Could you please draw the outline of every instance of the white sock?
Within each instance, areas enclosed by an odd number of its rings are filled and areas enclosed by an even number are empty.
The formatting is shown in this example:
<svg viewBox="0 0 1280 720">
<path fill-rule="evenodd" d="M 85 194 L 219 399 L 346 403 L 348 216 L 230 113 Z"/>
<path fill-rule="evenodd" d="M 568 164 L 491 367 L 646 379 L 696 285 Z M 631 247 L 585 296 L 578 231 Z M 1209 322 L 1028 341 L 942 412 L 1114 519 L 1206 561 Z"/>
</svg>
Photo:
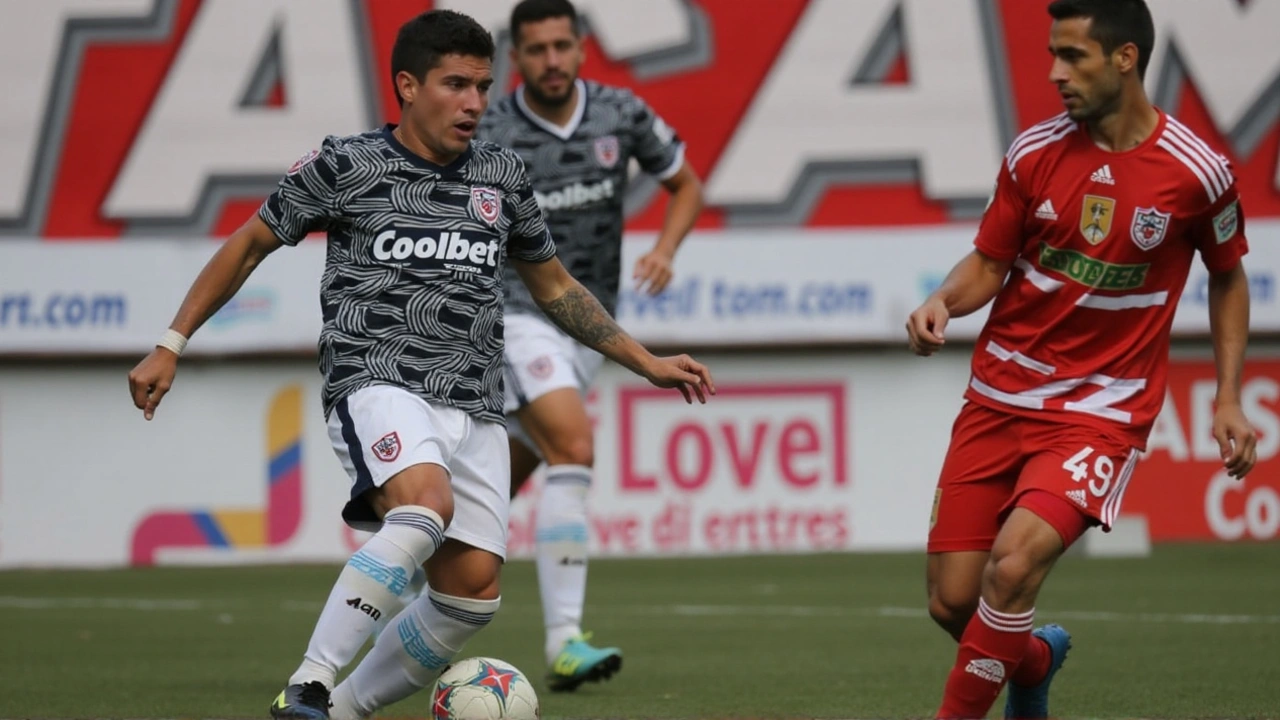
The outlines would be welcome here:
<svg viewBox="0 0 1280 720">
<path fill-rule="evenodd" d="M 410 696 L 432 683 L 472 636 L 491 621 L 500 604 L 500 599 L 478 600 L 449 596 L 429 589 L 393 619 L 357 667 L 332 693 L 330 714 L 331 720 L 356 720 Z"/>
<path fill-rule="evenodd" d="M 383 614 L 394 612 L 399 606 L 398 596 L 405 591 L 415 573 L 443 542 L 444 523 L 437 512 L 422 506 L 402 506 L 385 514 L 383 527 L 355 553 L 343 569 L 318 619 L 301 665 L 289 680 L 290 684 L 318 681 L 329 688 L 333 687 L 338 671 L 350 663 L 373 632 L 375 625 Z"/>
<path fill-rule="evenodd" d="M 390 622 L 406 607 L 422 595 L 425 590 L 427 581 L 425 569 L 419 566 L 403 591 L 390 603 L 388 611 L 382 614 L 375 622 L 372 637 L 376 640 L 381 637 L 383 631 Z"/>
<path fill-rule="evenodd" d="M 546 652 L 548 665 L 552 664 L 567 639 L 579 635 L 585 599 L 588 552 L 587 495 L 592 479 L 592 468 L 579 465 L 555 465 L 548 467 L 536 514 L 536 562 L 546 633 Z"/>
</svg>

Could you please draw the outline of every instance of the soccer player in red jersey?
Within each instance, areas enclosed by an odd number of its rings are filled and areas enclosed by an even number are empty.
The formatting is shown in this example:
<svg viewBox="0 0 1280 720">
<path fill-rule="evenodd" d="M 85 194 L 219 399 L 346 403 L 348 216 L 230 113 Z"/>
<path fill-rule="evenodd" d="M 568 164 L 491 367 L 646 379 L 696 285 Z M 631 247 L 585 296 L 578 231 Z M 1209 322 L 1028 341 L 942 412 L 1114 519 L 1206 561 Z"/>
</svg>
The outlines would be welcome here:
<svg viewBox="0 0 1280 720">
<path fill-rule="evenodd" d="M 1153 20 L 1143 0 L 1057 0 L 1049 4 L 1051 73 L 1067 112 L 1030 128 L 1012 142 L 971 252 L 957 264 L 941 287 L 911 314 L 906 326 L 913 351 L 926 357 L 943 347 L 946 322 L 995 302 L 975 347 L 970 380 L 940 475 L 929 533 L 927 571 L 930 615 L 960 643 L 937 717 L 983 719 L 1007 682 L 1006 718 L 1047 718 L 1049 685 L 1070 647 L 1070 635 L 1057 624 L 1033 630 L 1034 606 L 1041 586 L 1058 557 L 1092 525 L 1109 530 L 1164 398 L 1171 323 L 1196 251 L 1209 271 L 1209 310 L 1218 381 L 1213 431 L 1228 473 L 1241 479 L 1256 462 L 1255 433 L 1241 410 L 1240 381 L 1248 330 L 1249 292 L 1241 258 L 1247 251 L 1244 217 L 1229 162 L 1174 118 L 1151 105 L 1141 83 L 1154 42 Z"/>
</svg>

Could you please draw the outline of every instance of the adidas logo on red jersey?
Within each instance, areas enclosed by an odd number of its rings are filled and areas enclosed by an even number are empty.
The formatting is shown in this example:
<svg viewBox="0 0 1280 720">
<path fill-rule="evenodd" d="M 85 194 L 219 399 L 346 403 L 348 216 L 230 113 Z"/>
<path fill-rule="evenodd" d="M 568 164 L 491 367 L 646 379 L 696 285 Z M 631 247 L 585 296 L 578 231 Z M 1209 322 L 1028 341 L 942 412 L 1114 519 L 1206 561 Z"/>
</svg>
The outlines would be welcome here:
<svg viewBox="0 0 1280 720">
<path fill-rule="evenodd" d="M 1115 185 L 1115 181 L 1111 173 L 1109 164 L 1107 164 L 1095 171 L 1091 176 L 1090 181 L 1110 185 Z"/>
<path fill-rule="evenodd" d="M 1083 508 L 1087 508 L 1088 506 L 1087 500 L 1083 489 L 1075 489 L 1073 490 L 1069 490 L 1065 493 L 1068 498 Z"/>
<path fill-rule="evenodd" d="M 1058 216 L 1050 199 L 1046 199 L 1037 209 L 1035 212 L 1036 217 L 1041 219 L 1057 221 L 1058 220 Z"/>
</svg>

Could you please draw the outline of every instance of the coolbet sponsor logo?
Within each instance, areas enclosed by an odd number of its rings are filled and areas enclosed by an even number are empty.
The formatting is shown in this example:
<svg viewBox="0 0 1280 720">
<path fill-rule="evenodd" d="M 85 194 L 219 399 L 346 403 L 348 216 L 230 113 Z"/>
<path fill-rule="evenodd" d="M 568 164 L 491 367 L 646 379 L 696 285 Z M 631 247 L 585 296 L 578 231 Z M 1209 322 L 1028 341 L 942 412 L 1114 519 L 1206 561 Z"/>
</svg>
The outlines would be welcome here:
<svg viewBox="0 0 1280 720">
<path fill-rule="evenodd" d="M 566 210 L 579 208 L 608 199 L 612 199 L 615 194 L 614 183 L 612 178 L 588 185 L 578 182 L 558 190 L 545 193 L 535 192 L 535 198 L 542 209 L 546 211 Z"/>
<path fill-rule="evenodd" d="M 745 23 L 738 0 L 646 0 L 643 14 L 615 0 L 581 0 L 577 5 L 593 31 L 587 38 L 590 78 L 635 89 L 688 143 L 688 160 L 705 180 L 708 204 L 722 212 L 703 213 L 701 227 L 754 223 L 825 226 L 930 224 L 977 217 L 1005 150 L 1018 131 L 1061 112 L 1061 103 L 1044 85 L 1043 41 L 1051 24 L 1042 4 L 1017 0 L 782 0 L 759 4 Z M 399 115 L 393 91 L 381 78 L 399 25 L 428 6 L 463 10 L 496 31 L 507 25 L 512 0 L 438 0 L 422 4 L 368 0 L 45 1 L 0 4 L 0 28 L 16 29 L 3 38 L 10 53 L 25 60 L 0 106 L 0 233 L 57 237 L 119 237 L 138 227 L 222 236 L 238 227 L 299 156 L 326 135 L 361 132 Z M 1158 38 L 1147 75 L 1156 105 L 1170 109 L 1234 163 L 1252 218 L 1278 215 L 1274 102 L 1280 95 L 1280 47 L 1271 35 L 1280 24 L 1280 3 L 1230 0 L 1151 0 Z M 655 231 L 662 224 L 664 203 L 639 202 L 630 229 Z M 513 73 L 499 50 L 496 90 L 510 86 Z M 596 150 L 602 165 L 613 159 L 611 145 Z M 230 58 L 225 47 L 251 48 Z M 72 162 L 91 154 L 103 162 Z"/>
<path fill-rule="evenodd" d="M 1169 390 L 1163 407 L 1154 425 L 1145 457 L 1139 463 L 1126 492 L 1122 513 L 1145 515 L 1153 541 L 1207 540 L 1267 540 L 1280 537 L 1280 395 L 1280 360 L 1251 360 L 1245 367 L 1241 398 L 1243 412 L 1258 433 L 1257 465 L 1243 481 L 1232 478 L 1223 470 L 1219 446 L 1212 433 L 1216 387 L 1214 364 L 1209 361 L 1174 361 L 1170 367 Z"/>
<path fill-rule="evenodd" d="M 415 238 L 399 236 L 395 229 L 385 231 L 376 236 L 373 248 L 373 256 L 380 261 L 403 261 L 412 258 L 450 261 L 465 260 L 470 264 L 444 263 L 447 268 L 471 272 L 480 272 L 479 266 L 496 268 L 499 246 L 496 240 L 470 241 L 459 232 L 440 231 L 438 237 L 426 236 Z"/>
<path fill-rule="evenodd" d="M 1076 282 L 1091 288 L 1107 290 L 1123 290 L 1140 288 L 1145 282 L 1149 264 L 1121 264 L 1109 263 L 1096 259 L 1077 251 L 1054 248 L 1042 242 L 1039 259 L 1039 263 L 1043 268 L 1057 272 Z"/>
</svg>

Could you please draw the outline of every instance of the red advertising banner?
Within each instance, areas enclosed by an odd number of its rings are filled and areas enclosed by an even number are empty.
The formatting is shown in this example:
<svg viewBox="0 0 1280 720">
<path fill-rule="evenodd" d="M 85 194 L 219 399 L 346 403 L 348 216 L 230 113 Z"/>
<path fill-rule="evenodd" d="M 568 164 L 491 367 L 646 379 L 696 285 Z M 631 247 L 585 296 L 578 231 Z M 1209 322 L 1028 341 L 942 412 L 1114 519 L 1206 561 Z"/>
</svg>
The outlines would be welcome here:
<svg viewBox="0 0 1280 720">
<path fill-rule="evenodd" d="M 687 158 L 706 181 L 708 205 L 700 227 L 755 225 L 825 227 L 935 224 L 976 218 L 990 191 L 1001 156 L 1018 131 L 1063 111 L 1049 75 L 1047 3 L 1020 0 L 652 0 L 578 0 L 589 32 L 585 77 L 633 88 L 688 142 Z M 223 235 L 243 223 L 288 166 L 328 135 L 360 132 L 397 116 L 387 65 L 398 25 L 430 6 L 456 8 L 477 17 L 503 41 L 512 0 L 268 0 L 44 1 L 0 5 L 0 55 L 23 72 L 10 74 L 0 120 L 0 235 L 111 239 L 134 234 Z M 1230 0 L 1151 0 L 1158 37 L 1147 80 L 1154 99 L 1233 161 L 1248 211 L 1253 218 L 1280 216 L 1280 112 L 1280 45 L 1274 42 L 1280 3 Z M 656 230 L 665 214 L 665 195 L 636 187 L 632 230 Z M 503 88 L 515 82 L 501 43 L 495 68 Z"/>
<path fill-rule="evenodd" d="M 1258 464 L 1244 480 L 1231 479 L 1223 468 L 1218 444 L 1212 436 L 1213 404 L 1216 391 L 1215 367 L 1211 361 L 1174 361 L 1170 369 L 1168 396 L 1150 438 L 1147 456 L 1140 462 L 1123 500 L 1122 514 L 1145 514 L 1153 541 L 1198 540 L 1271 540 L 1280 536 L 1280 416 L 1280 360 L 1252 360 L 1246 364 L 1243 386 L 1244 412 L 1258 432 Z"/>
</svg>

